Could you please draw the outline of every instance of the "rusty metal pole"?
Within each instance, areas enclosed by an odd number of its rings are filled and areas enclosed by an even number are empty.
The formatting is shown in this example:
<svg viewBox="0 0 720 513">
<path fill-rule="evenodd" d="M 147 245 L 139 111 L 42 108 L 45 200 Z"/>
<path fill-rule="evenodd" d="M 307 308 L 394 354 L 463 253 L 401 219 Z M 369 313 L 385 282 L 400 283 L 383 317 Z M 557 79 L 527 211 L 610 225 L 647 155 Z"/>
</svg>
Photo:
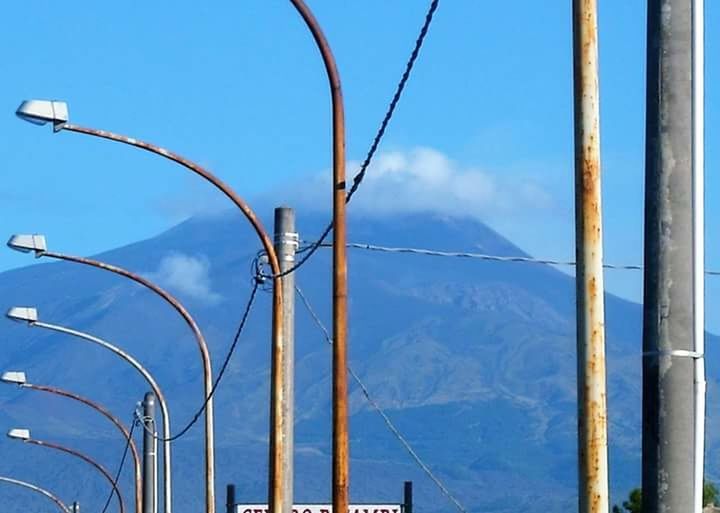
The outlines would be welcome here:
<svg viewBox="0 0 720 513">
<path fill-rule="evenodd" d="M 284 420 L 282 404 L 282 394 L 284 378 L 282 366 L 282 330 L 283 322 L 281 273 L 278 259 L 271 240 L 255 213 L 250 207 L 235 191 L 207 169 L 192 161 L 164 148 L 134 138 L 111 132 L 67 123 L 55 127 L 57 131 L 66 131 L 88 135 L 128 145 L 155 154 L 178 164 L 199 176 L 214 186 L 236 205 L 251 225 L 268 257 L 268 261 L 273 274 L 271 357 L 270 429 L 269 440 L 269 509 L 271 513 L 279 513 L 282 509 L 284 501 L 282 485 L 283 479 L 282 456 L 284 449 Z M 208 486 L 206 496 L 206 512 L 211 513 L 215 512 L 214 476 L 212 487 Z M 170 513 L 170 505 L 166 504 L 166 513 Z"/>
<path fill-rule="evenodd" d="M 27 389 L 49 393 L 63 397 L 69 398 L 86 405 L 98 412 L 108 419 L 120 431 L 130 448 L 134 463 L 135 489 L 135 497 L 136 513 L 142 513 L 142 476 L 140 459 L 136 445 L 130 436 L 129 432 L 122 422 L 107 409 L 103 406 L 91 400 L 68 391 L 59 388 L 28 383 L 25 383 L 19 386 Z"/>
<path fill-rule="evenodd" d="M 597 0 L 573 0 L 574 105 L 575 143 L 575 188 L 576 244 L 577 370 L 579 471 L 579 513 L 607 513 L 609 509 L 608 482 L 606 379 L 604 328 L 604 293 L 602 259 L 601 175 L 600 152 L 597 18 Z"/>
<path fill-rule="evenodd" d="M 183 319 L 192 332 L 199 349 L 203 371 L 204 398 L 206 402 L 204 416 L 205 435 L 204 439 L 205 457 L 205 485 L 206 513 L 215 513 L 215 481 L 214 402 L 211 394 L 213 385 L 213 376 L 209 349 L 206 341 L 197 323 L 181 302 L 168 292 L 145 277 L 120 267 L 93 259 L 44 250 L 36 252 L 36 257 L 46 257 L 84 265 L 110 272 L 129 279 L 143 286 L 161 298 L 173 308 Z"/>
<path fill-rule="evenodd" d="M 702 330 L 696 333 L 697 298 L 697 273 L 702 273 L 694 254 L 695 238 L 693 179 L 693 73 L 692 2 L 688 0 L 649 0 L 647 8 L 647 59 L 645 163 L 645 249 L 643 339 L 643 412 L 642 483 L 644 513 L 692 512 L 694 503 L 694 417 L 705 413 L 695 411 L 695 360 L 704 356 L 697 349 L 702 347 Z"/>
<path fill-rule="evenodd" d="M 119 513 L 125 513 L 124 500 L 113 478 L 105 468 L 94 460 L 81 452 L 75 450 L 55 443 L 32 439 L 28 439 L 23 441 L 25 443 L 50 448 L 73 456 L 87 463 L 96 469 L 110 484 L 114 493 L 118 499 Z"/>
<path fill-rule="evenodd" d="M 329 82 L 332 104 L 333 162 L 333 224 L 334 228 L 333 251 L 333 384 L 332 392 L 333 416 L 333 456 L 332 483 L 333 509 L 336 513 L 343 513 L 347 511 L 349 503 L 349 457 L 348 434 L 347 383 L 347 271 L 346 248 L 346 224 L 345 139 L 344 110 L 339 73 L 329 45 L 317 21 L 310 10 L 302 0 L 290 0 L 311 32 L 321 54 Z"/>
</svg>

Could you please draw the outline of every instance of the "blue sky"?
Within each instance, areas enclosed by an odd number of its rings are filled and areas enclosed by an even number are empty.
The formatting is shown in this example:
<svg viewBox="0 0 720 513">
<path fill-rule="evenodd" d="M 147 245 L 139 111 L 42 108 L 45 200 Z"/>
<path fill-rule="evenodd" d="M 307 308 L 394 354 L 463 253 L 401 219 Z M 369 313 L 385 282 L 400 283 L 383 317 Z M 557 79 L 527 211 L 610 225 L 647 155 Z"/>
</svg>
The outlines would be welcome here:
<svg viewBox="0 0 720 513">
<path fill-rule="evenodd" d="M 316 50 L 293 9 L 285 1 L 112 3 L 29 1 L 3 3 L 0 19 L 0 77 L 0 152 L 3 164 L 1 233 L 38 232 L 48 234 L 51 246 L 74 253 L 88 254 L 152 236 L 197 211 L 225 201 L 202 183 L 173 165 L 129 148 L 67 133 L 56 134 L 19 122 L 12 113 L 25 98 L 57 98 L 69 101 L 71 119 L 77 123 L 120 132 L 166 146 L 209 167 L 249 198 L 313 179 L 330 168 L 329 111 L 326 82 Z M 447 204 L 435 201 L 431 208 L 452 213 L 462 204 L 536 257 L 573 258 L 573 206 L 571 2 L 443 0 L 418 65 L 382 145 L 378 173 L 399 168 L 398 180 L 435 180 L 439 172 L 451 193 Z M 640 263 L 642 258 L 645 2 L 608 0 L 600 3 L 602 143 L 606 261 L 614 263 Z M 386 107 L 421 24 L 427 1 L 344 1 L 318 0 L 310 2 L 332 45 L 342 74 L 348 126 L 348 159 L 362 159 Z M 706 1 L 707 51 L 707 265 L 720 269 L 720 238 L 714 228 L 718 213 L 720 149 L 717 144 L 720 125 L 720 3 Z M 640 273 L 612 271 L 606 275 L 609 290 L 639 300 L 642 285 Z M 708 279 L 708 326 L 719 330 L 720 277 Z M 29 264 L 28 257 L 0 250 L 0 270 Z M 456 196 L 469 185 L 479 193 L 472 198 Z M 431 187 L 427 186 L 406 207 L 411 210 Z"/>
</svg>

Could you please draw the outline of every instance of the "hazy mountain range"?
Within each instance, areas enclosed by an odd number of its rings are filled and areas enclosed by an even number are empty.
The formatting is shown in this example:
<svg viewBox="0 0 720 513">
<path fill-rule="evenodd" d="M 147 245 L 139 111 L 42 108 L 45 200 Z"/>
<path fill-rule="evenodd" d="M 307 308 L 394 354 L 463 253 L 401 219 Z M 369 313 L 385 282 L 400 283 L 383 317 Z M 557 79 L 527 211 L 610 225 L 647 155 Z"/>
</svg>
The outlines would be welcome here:
<svg viewBox="0 0 720 513">
<path fill-rule="evenodd" d="M 350 362 L 381 406 L 418 453 L 465 506 L 472 512 L 564 512 L 576 510 L 576 458 L 574 278 L 549 266 L 379 253 L 350 249 Z M 202 400 L 198 348 L 180 317 L 157 297 L 122 278 L 74 264 L 44 263 L 0 274 L 0 307 L 36 305 L 43 320 L 87 331 L 118 343 L 147 365 L 166 390 L 175 431 L 184 425 Z M 216 370 L 221 364 L 251 287 L 250 263 L 259 246 L 250 230 L 235 214 L 191 219 L 154 238 L 104 253 L 97 258 L 150 276 L 180 298 L 196 318 L 210 344 Z M 225 483 L 236 483 L 239 501 L 264 502 L 266 493 L 269 332 L 269 294 L 261 293 L 216 398 L 218 506 L 223 508 Z M 24 370 L 32 383 L 60 386 L 103 402 L 127 422 L 147 387 L 131 368 L 112 355 L 73 338 L 5 321 L 1 322 L 1 370 Z M 296 502 L 324 502 L 330 497 L 330 350 L 300 302 L 296 306 Z M 606 295 L 612 486 L 615 503 L 640 481 L 641 306 Z M 455 509 L 413 461 L 353 383 L 351 390 L 351 493 L 353 501 L 401 501 L 403 479 L 415 481 L 417 513 L 448 512 Z M 124 445 L 110 424 L 96 414 L 65 399 L 3 385 L 0 390 L 2 428 L 30 427 L 35 438 L 64 441 L 93 455 L 114 471 Z M 417 214 L 386 219 L 351 217 L 350 241 L 521 256 L 521 250 L 478 221 Z M 84 511 L 100 510 L 109 486 L 84 465 L 48 450 L 2 439 L 0 473 L 34 481 L 58 492 L 66 501 L 80 500 Z M 201 422 L 174 448 L 175 510 L 180 513 L 202 509 Z M 329 328 L 330 324 L 330 252 L 324 248 L 299 272 L 297 281 Z M 716 338 L 709 336 L 709 476 L 718 475 L 717 392 Z M 52 505 L 5 484 L 0 490 L 5 513 L 49 509 Z M 321 231 L 325 218 L 300 212 L 298 218 L 301 239 L 310 240 Z M 72 253 L 72 244 L 47 235 L 50 249 Z M 133 504 L 128 472 L 121 483 L 129 507 Z"/>
</svg>

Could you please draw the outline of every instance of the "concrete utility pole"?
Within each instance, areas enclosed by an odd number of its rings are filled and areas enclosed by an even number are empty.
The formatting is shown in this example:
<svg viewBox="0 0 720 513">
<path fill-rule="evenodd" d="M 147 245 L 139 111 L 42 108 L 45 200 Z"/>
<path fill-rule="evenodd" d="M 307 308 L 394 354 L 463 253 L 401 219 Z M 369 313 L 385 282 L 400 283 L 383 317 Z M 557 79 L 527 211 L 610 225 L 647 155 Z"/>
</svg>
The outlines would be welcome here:
<svg viewBox="0 0 720 513">
<path fill-rule="evenodd" d="M 283 468 L 282 479 L 283 495 L 285 499 L 282 513 L 292 513 L 293 502 L 294 436 L 294 316 L 295 294 L 295 278 L 293 271 L 281 278 L 283 306 L 283 339 L 282 364 L 284 377 L 282 395 L 282 403 L 284 422 L 282 435 L 284 439 L 282 461 Z M 298 235 L 295 230 L 295 215 L 293 209 L 286 207 L 277 207 L 274 212 L 274 243 L 279 262 L 281 272 L 291 269 L 295 262 L 295 255 L 298 245 Z"/>
<path fill-rule="evenodd" d="M 693 458 L 695 443 L 695 415 L 704 415 L 704 411 L 697 413 L 694 399 L 694 359 L 704 356 L 695 350 L 702 347 L 702 330 L 699 334 L 694 327 L 703 307 L 697 304 L 698 288 L 697 273 L 703 272 L 695 258 L 694 188 L 693 177 L 693 11 L 690 0 L 649 0 L 647 24 L 647 80 L 645 218 L 645 253 L 643 343 L 643 422 L 642 475 L 643 507 L 645 513 L 684 513 L 694 511 L 695 468 Z"/>
<path fill-rule="evenodd" d="M 143 404 L 142 402 L 144 422 L 148 429 L 143 429 L 143 489 L 142 509 L 143 513 L 157 513 L 157 439 L 152 435 L 156 432 L 155 425 L 155 396 L 151 391 L 145 394 Z"/>
<path fill-rule="evenodd" d="M 574 107 L 575 141 L 575 175 L 576 259 L 577 263 L 576 284 L 578 439 L 579 459 L 579 513 L 607 513 L 609 509 L 606 384 L 602 229 L 598 64 L 597 9 L 596 0 L 573 0 Z"/>
</svg>

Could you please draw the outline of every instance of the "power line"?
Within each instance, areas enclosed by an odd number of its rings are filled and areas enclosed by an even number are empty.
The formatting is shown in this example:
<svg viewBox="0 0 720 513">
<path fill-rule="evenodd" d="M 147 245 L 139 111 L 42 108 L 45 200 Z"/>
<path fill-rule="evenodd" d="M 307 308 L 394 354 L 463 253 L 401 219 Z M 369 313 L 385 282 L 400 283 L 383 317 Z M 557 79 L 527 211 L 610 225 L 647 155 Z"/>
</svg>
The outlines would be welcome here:
<svg viewBox="0 0 720 513">
<path fill-rule="evenodd" d="M 404 70 L 378 130 L 359 170 L 354 176 L 352 185 L 346 197 L 346 203 L 349 203 L 351 199 L 358 189 L 377 150 L 395 111 L 419 55 L 435 13 L 439 4 L 439 0 L 432 0 L 430 4 L 422 26 Z M 295 265 L 278 274 L 277 277 L 281 277 L 293 272 L 306 263 L 326 239 L 333 228 L 332 220 L 326 227 L 318 240 L 306 248 L 302 252 L 306 253 Z M 263 278 L 272 278 L 275 276 L 262 274 Z M 302 253 L 299 250 L 296 254 Z"/>
<path fill-rule="evenodd" d="M 132 436 L 136 425 L 136 423 L 133 418 L 123 453 L 118 469 L 115 476 L 113 486 L 102 510 L 102 513 L 105 513 L 111 501 L 113 496 L 116 492 L 118 483 L 128 452 L 132 440 Z"/>
<path fill-rule="evenodd" d="M 550 265 L 565 266 L 576 267 L 576 262 L 568 260 L 538 259 L 538 258 L 519 256 L 506 256 L 469 252 L 444 251 L 421 248 L 407 247 L 398 247 L 384 246 L 366 243 L 349 243 L 345 246 L 349 248 L 390 253 L 400 253 L 442 257 L 453 257 L 460 258 L 479 259 L 488 261 L 528 263 Z M 644 270 L 644 266 L 639 265 L 610 264 L 606 263 L 602 266 L 607 269 L 616 270 Z M 705 274 L 709 276 L 720 276 L 720 271 L 714 270 L 705 270 Z M 328 243 L 322 243 L 320 247 L 333 247 Z"/>
<path fill-rule="evenodd" d="M 360 378 L 350 366 L 348 366 L 348 372 L 360 388 L 364 396 L 370 405 L 379 413 L 390 430 L 408 452 L 413 459 L 421 468 L 425 473 L 438 487 L 441 491 L 455 506 L 461 513 L 467 513 L 467 509 L 458 501 L 442 482 L 423 461 L 405 438 L 394 425 L 388 416 L 380 406 L 370 395 L 369 391 Z M 326 341 L 332 346 L 333 341 L 327 329 L 319 318 L 301 289 L 296 285 L 295 289 L 303 304 L 315 323 L 322 332 Z"/>
<path fill-rule="evenodd" d="M 135 416 L 137 420 L 147 432 L 151 434 L 156 440 L 163 441 L 174 441 L 186 434 L 189 430 L 197 421 L 203 413 L 208 403 L 213 396 L 223 377 L 233 354 L 239 341 L 240 336 L 245 326 L 256 297 L 258 289 L 261 283 L 261 279 L 254 279 L 252 290 L 233 340 L 219 372 L 208 395 L 201 406 L 194 415 L 187 425 L 177 433 L 168 438 L 164 438 L 156 434 L 153 429 L 147 426 L 144 418 L 136 409 Z"/>
</svg>

